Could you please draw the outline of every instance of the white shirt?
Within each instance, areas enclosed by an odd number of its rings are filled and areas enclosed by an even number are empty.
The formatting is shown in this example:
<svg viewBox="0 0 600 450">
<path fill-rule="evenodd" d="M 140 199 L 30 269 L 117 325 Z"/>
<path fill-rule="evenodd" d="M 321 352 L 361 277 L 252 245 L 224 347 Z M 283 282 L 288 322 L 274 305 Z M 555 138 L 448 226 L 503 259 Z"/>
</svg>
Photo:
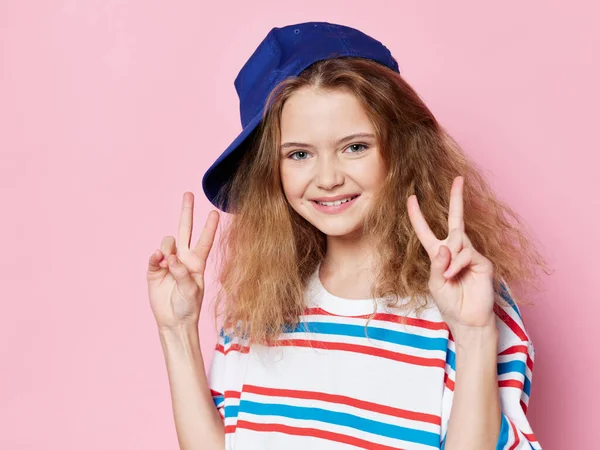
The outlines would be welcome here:
<svg viewBox="0 0 600 450">
<path fill-rule="evenodd" d="M 363 448 L 368 449 L 443 449 L 452 401 L 455 375 L 455 347 L 439 311 L 433 304 L 418 316 L 408 313 L 406 325 L 394 322 L 402 313 L 395 308 L 388 308 L 381 299 L 346 299 L 332 295 L 321 284 L 317 269 L 309 281 L 306 292 L 307 307 L 297 328 L 279 336 L 280 346 L 247 346 L 245 340 L 226 337 L 221 329 L 209 373 L 209 382 L 215 404 L 224 419 L 227 450 L 331 450 Z M 498 378 L 503 415 L 497 449 L 541 449 L 525 415 L 529 399 L 534 355 L 534 348 L 526 333 L 519 311 L 510 298 L 508 290 L 501 293 L 511 304 L 497 310 L 497 324 L 499 331 L 498 360 Z M 368 324 L 368 339 L 365 335 L 365 324 L 376 302 L 377 314 Z"/>
</svg>

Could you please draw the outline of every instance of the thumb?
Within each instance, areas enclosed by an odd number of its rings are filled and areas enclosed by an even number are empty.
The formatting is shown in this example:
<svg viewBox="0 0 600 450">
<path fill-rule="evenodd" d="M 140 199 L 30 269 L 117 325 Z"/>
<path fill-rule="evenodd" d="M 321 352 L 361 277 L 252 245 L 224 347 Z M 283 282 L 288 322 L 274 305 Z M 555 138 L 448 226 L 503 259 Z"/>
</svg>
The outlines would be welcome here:
<svg viewBox="0 0 600 450">
<path fill-rule="evenodd" d="M 445 246 L 441 245 L 439 249 L 438 254 L 432 259 L 431 263 L 430 284 L 433 289 L 441 288 L 447 281 L 443 274 L 449 266 L 451 261 L 451 253 L 449 249 Z"/>
<path fill-rule="evenodd" d="M 177 286 L 181 294 L 189 300 L 193 300 L 198 294 L 199 288 L 195 281 L 192 278 L 186 266 L 178 259 L 176 255 L 170 255 L 168 260 L 169 270 L 175 280 L 176 280 Z"/>
</svg>

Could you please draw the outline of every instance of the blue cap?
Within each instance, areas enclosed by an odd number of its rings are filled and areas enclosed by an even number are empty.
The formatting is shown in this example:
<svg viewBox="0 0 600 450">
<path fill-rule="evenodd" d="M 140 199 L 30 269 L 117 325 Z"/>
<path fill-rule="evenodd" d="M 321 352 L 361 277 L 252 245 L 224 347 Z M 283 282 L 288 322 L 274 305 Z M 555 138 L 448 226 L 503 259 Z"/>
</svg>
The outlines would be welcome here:
<svg viewBox="0 0 600 450">
<path fill-rule="evenodd" d="M 215 200 L 220 189 L 231 179 L 244 153 L 248 150 L 251 139 L 248 139 L 261 122 L 268 96 L 275 86 L 285 78 L 298 75 L 309 66 L 317 61 L 345 56 L 360 57 L 373 60 L 399 73 L 398 64 L 388 49 L 379 41 L 354 28 L 326 22 L 306 22 L 272 29 L 260 44 L 239 72 L 234 83 L 240 102 L 240 111 L 242 131 L 225 150 L 205 173 L 202 182 L 205 195 L 214 206 L 227 212 L 227 199 L 222 199 L 224 205 L 218 205 Z"/>
</svg>

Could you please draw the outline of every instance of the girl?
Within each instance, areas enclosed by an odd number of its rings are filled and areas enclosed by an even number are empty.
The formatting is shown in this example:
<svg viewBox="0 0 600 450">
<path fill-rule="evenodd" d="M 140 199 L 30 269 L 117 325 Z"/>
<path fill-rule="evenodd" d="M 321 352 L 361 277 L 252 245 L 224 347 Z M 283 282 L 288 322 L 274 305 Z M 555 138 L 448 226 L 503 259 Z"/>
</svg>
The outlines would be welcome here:
<svg viewBox="0 0 600 450">
<path fill-rule="evenodd" d="M 149 296 L 165 355 L 180 446 L 186 449 L 351 449 L 541 449 L 525 416 L 531 387 L 534 351 L 508 284 L 533 281 L 537 268 L 547 269 L 544 261 L 526 236 L 518 216 L 495 196 L 486 181 L 399 73 L 396 61 L 383 44 L 355 29 L 325 22 L 310 22 L 272 29 L 234 80 L 240 100 L 243 131 L 208 170 L 203 179 L 204 193 L 219 210 L 233 214 L 220 242 L 222 253 L 215 319 L 224 318 L 207 380 L 196 329 L 204 292 L 204 273 L 220 213 L 211 210 L 197 245 L 190 247 L 194 195 L 185 193 L 177 240 L 169 235 L 150 258 L 148 273 Z"/>
</svg>

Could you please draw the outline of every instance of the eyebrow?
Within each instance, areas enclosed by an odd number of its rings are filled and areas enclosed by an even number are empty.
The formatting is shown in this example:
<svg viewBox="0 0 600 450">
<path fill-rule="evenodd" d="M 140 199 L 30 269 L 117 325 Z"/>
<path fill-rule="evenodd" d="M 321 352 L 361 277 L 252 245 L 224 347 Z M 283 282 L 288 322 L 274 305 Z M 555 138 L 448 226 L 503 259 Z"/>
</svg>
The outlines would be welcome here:
<svg viewBox="0 0 600 450">
<path fill-rule="evenodd" d="M 339 145 L 347 141 L 359 138 L 375 138 L 375 135 L 368 133 L 357 133 L 347 136 L 336 141 L 335 145 Z M 280 150 L 291 147 L 300 148 L 312 148 L 313 146 L 309 144 L 296 142 L 286 142 L 280 146 Z"/>
</svg>

